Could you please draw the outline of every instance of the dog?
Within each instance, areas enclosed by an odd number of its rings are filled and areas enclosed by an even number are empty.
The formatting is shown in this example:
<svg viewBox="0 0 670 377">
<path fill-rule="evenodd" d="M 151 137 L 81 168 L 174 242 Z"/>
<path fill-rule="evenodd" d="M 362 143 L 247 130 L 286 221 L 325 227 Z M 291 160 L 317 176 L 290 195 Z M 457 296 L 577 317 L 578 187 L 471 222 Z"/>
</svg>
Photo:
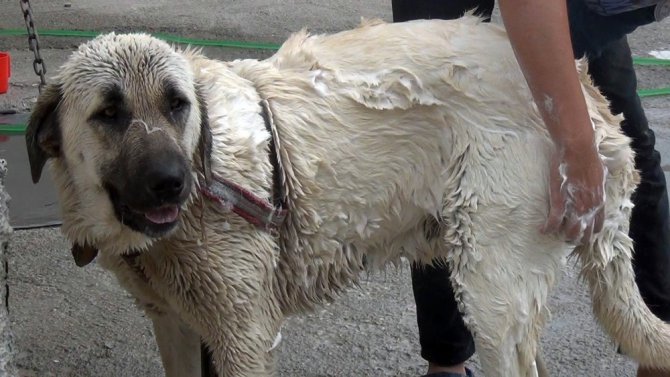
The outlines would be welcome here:
<svg viewBox="0 0 670 377">
<path fill-rule="evenodd" d="M 82 266 L 96 257 L 133 296 L 151 319 L 167 376 L 259 376 L 276 374 L 274 358 L 283 321 L 332 300 L 358 280 L 362 271 L 379 269 L 402 258 L 421 263 L 446 261 L 464 320 L 473 333 L 485 376 L 537 376 L 537 344 L 548 315 L 546 299 L 569 255 L 575 256 L 589 285 L 595 316 L 622 351 L 646 366 L 670 369 L 670 328 L 652 315 L 641 299 L 631 266 L 632 242 L 627 233 L 633 195 L 638 179 L 628 138 L 618 129 L 621 118 L 610 113 L 607 102 L 590 81 L 584 61 L 576 61 L 601 156 L 607 168 L 604 228 L 586 245 L 577 246 L 538 230 L 548 214 L 548 176 L 553 144 L 538 112 L 503 28 L 468 15 L 456 20 L 420 20 L 395 24 L 370 19 L 354 29 L 316 36 L 304 30 L 294 33 L 273 56 L 263 60 L 243 59 L 228 62 L 212 60 L 193 49 L 178 49 L 146 34 L 106 34 L 80 45 L 39 97 L 29 122 L 26 138 L 33 179 L 36 183 L 48 161 L 62 205 L 64 235 L 72 242 L 75 261 Z"/>
</svg>

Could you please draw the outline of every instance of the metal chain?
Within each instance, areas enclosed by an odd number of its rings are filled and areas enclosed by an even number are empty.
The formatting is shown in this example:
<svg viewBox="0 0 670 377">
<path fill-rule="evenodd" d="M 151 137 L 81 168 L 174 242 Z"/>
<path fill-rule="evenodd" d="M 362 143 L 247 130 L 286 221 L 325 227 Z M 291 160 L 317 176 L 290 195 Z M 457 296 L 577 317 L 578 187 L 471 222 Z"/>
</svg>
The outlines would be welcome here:
<svg viewBox="0 0 670 377">
<path fill-rule="evenodd" d="M 40 79 L 40 83 L 38 89 L 41 94 L 43 88 L 46 84 L 46 80 L 45 75 L 47 71 L 46 66 L 41 56 L 38 35 L 35 27 L 33 15 L 29 0 L 20 0 L 20 3 L 27 29 L 29 46 L 30 50 L 34 52 L 34 56 L 33 67 L 36 75 L 38 75 Z"/>
</svg>

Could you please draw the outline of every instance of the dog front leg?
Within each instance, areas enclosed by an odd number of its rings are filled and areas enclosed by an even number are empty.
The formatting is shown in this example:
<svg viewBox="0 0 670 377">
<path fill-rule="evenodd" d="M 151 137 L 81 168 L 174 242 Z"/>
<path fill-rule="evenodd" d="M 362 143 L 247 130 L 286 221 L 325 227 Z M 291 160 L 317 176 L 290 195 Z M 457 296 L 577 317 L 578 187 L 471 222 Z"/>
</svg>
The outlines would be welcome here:
<svg viewBox="0 0 670 377">
<path fill-rule="evenodd" d="M 261 329 L 264 325 L 258 326 L 262 319 L 255 318 L 247 323 L 242 323 L 234 328 L 227 327 L 228 334 L 217 334 L 213 330 L 204 335 L 208 349 L 211 350 L 211 361 L 214 366 L 216 376 L 223 377 L 233 376 L 238 377 L 267 377 L 276 376 L 275 362 L 276 350 L 272 349 L 273 343 L 271 339 L 266 338 Z"/>
<path fill-rule="evenodd" d="M 151 314 L 155 336 L 159 349 L 166 375 L 166 377 L 202 377 L 201 358 L 201 343 L 199 335 L 193 331 L 173 313 Z"/>
</svg>

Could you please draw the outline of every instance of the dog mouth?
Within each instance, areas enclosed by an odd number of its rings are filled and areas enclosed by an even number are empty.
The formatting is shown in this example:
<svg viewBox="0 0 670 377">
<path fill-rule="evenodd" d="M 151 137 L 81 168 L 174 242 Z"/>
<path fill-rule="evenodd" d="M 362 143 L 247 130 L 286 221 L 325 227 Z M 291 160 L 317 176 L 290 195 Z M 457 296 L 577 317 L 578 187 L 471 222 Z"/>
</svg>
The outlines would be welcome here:
<svg viewBox="0 0 670 377">
<path fill-rule="evenodd" d="M 149 204 L 133 195 L 131 200 L 125 200 L 118 190 L 112 185 L 105 185 L 110 200 L 116 217 L 119 222 L 133 230 L 142 233 L 151 238 L 159 238 L 166 235 L 176 228 L 179 222 L 182 211 L 181 204 L 186 199 L 186 195 L 181 195 L 171 203 L 157 203 Z"/>
<path fill-rule="evenodd" d="M 163 205 L 146 210 L 135 209 L 127 204 L 113 201 L 118 220 L 124 225 L 134 230 L 153 238 L 157 238 L 166 235 L 178 225 L 181 212 L 180 206 L 175 204 Z"/>
<path fill-rule="evenodd" d="M 149 210 L 144 213 L 145 218 L 152 223 L 157 225 L 161 225 L 175 223 L 178 219 L 180 211 L 179 207 L 176 205 L 169 205 L 165 206 L 161 206 L 161 207 Z"/>
</svg>

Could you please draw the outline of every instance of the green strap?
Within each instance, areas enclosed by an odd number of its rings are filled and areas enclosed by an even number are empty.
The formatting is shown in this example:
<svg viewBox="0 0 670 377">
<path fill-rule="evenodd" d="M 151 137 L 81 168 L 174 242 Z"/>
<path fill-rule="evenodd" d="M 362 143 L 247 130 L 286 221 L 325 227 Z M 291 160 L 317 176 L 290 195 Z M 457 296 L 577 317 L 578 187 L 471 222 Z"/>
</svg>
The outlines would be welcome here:
<svg viewBox="0 0 670 377">
<path fill-rule="evenodd" d="M 25 132 L 27 126 L 24 124 L 0 124 L 0 135 L 23 135 Z"/>
<path fill-rule="evenodd" d="M 670 95 L 670 87 L 668 88 L 646 89 L 641 89 L 637 91 L 640 98 L 641 97 L 648 97 L 657 96 Z"/>
<path fill-rule="evenodd" d="M 662 59 L 647 57 L 634 57 L 633 60 L 634 64 L 640 65 L 651 66 L 670 66 L 670 60 L 668 59 Z"/>
<path fill-rule="evenodd" d="M 188 44 L 196 46 L 235 48 L 251 49 L 270 50 L 276 50 L 280 47 L 278 44 L 254 42 L 249 42 L 229 40 L 210 40 L 181 37 L 165 33 L 150 33 L 154 36 L 165 41 L 182 44 Z M 38 36 L 59 37 L 70 37 L 93 38 L 105 32 L 68 30 L 46 30 L 42 29 L 38 31 Z M 26 29 L 0 29 L 0 36 L 28 36 Z"/>
</svg>

